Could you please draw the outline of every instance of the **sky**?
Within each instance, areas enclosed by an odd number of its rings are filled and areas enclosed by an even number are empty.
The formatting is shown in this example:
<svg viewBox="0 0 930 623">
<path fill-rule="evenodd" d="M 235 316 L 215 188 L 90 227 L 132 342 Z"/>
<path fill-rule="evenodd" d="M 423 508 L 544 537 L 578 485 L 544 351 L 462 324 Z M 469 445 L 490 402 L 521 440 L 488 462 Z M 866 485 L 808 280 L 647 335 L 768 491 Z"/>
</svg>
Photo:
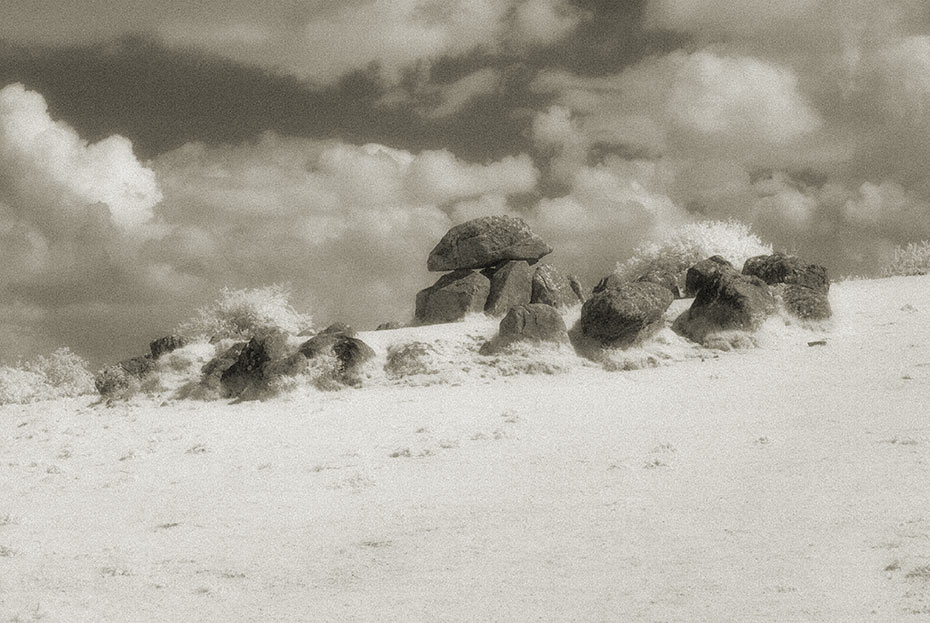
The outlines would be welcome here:
<svg viewBox="0 0 930 623">
<path fill-rule="evenodd" d="M 896 247 L 930 237 L 930 6 L 920 0 L 287 0 L 261 4 L 248 1 L 5 0 L 0 5 L 0 364 L 67 346 L 98 365 L 145 352 L 148 343 L 230 288 L 289 283 L 294 304 L 324 325 L 339 320 L 363 329 L 412 317 L 414 294 L 439 276 L 425 271 L 428 252 L 452 225 L 489 213 L 521 215 L 555 250 L 546 260 L 591 285 L 638 246 L 692 220 L 733 218 L 749 224 L 767 243 L 826 266 L 832 275 L 874 275 Z"/>
</svg>

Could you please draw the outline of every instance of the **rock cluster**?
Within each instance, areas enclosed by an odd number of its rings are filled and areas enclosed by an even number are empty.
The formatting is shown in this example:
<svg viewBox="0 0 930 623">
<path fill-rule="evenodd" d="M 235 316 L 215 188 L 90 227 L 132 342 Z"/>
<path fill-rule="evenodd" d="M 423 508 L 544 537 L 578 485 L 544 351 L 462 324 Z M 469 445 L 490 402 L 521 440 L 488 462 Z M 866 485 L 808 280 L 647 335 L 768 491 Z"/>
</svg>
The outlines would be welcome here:
<svg viewBox="0 0 930 623">
<path fill-rule="evenodd" d="M 429 271 L 452 271 L 443 275 L 433 285 L 417 293 L 415 319 L 418 324 L 432 324 L 459 321 L 469 313 L 484 312 L 493 316 L 504 316 L 514 306 L 537 303 L 559 307 L 577 304 L 583 300 L 581 285 L 576 278 L 564 276 L 551 266 L 536 263 L 553 249 L 535 234 L 521 218 L 506 216 L 494 216 L 474 219 L 451 228 L 430 253 L 427 264 Z"/>
</svg>

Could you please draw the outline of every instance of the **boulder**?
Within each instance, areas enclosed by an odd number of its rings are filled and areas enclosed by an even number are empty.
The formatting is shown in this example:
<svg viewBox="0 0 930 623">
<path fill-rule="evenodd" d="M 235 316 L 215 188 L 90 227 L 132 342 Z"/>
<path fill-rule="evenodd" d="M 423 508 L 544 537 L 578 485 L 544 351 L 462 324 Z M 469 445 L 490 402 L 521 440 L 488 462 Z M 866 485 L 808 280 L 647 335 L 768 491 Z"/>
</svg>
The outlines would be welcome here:
<svg viewBox="0 0 930 623">
<path fill-rule="evenodd" d="M 118 364 L 108 366 L 100 370 L 95 376 L 94 380 L 95 388 L 101 396 L 109 398 L 132 392 L 134 386 L 138 387 L 138 380 L 133 378 L 127 371 Z"/>
<path fill-rule="evenodd" d="M 799 285 L 791 284 L 785 286 L 782 295 L 785 306 L 788 312 L 802 319 L 820 320 L 832 317 L 832 310 L 826 292 Z"/>
<path fill-rule="evenodd" d="M 685 289 L 685 296 L 694 297 L 698 291 L 716 275 L 725 268 L 735 271 L 735 267 L 726 259 L 718 255 L 714 255 L 691 266 L 686 272 Z"/>
<path fill-rule="evenodd" d="M 376 327 L 376 331 L 390 330 L 394 330 L 398 329 L 403 328 L 403 324 L 399 322 L 393 321 L 382 323 Z"/>
<path fill-rule="evenodd" d="M 220 390 L 220 380 L 222 376 L 230 367 L 236 363 L 241 353 L 248 343 L 246 342 L 239 342 L 234 344 L 222 353 L 205 364 L 201 369 L 202 375 L 201 384 L 208 389 L 216 390 Z"/>
<path fill-rule="evenodd" d="M 373 349 L 360 339 L 343 334 L 320 334 L 303 343 L 298 349 L 298 353 L 308 359 L 313 359 L 322 355 L 332 353 L 339 362 L 338 372 L 347 373 L 356 371 L 362 364 L 375 356 Z"/>
<path fill-rule="evenodd" d="M 429 254 L 427 266 L 429 271 L 439 272 L 466 269 L 478 269 L 493 266 L 509 260 L 526 260 L 533 263 L 552 251 L 551 247 L 529 229 L 527 223 L 518 217 L 506 216 L 489 216 L 471 220 L 451 228 Z"/>
<path fill-rule="evenodd" d="M 781 283 L 803 286 L 817 291 L 828 292 L 830 281 L 825 267 L 813 264 L 804 264 L 798 257 L 781 253 L 758 256 L 747 259 L 741 272 L 746 275 L 756 276 L 770 285 Z"/>
<path fill-rule="evenodd" d="M 741 274 L 734 269 L 724 267 L 715 274 L 699 289 L 691 307 L 682 314 L 675 322 L 675 329 L 680 333 L 698 342 L 702 342 L 708 334 L 720 331 L 737 329 L 751 331 L 755 330 L 775 309 L 775 300 L 767 284 L 757 277 Z"/>
<path fill-rule="evenodd" d="M 415 319 L 420 324 L 432 324 L 458 321 L 471 312 L 480 312 L 484 310 L 490 289 L 490 282 L 483 274 L 467 270 L 460 270 L 441 276 L 434 285 L 419 292 L 416 297 Z"/>
<path fill-rule="evenodd" d="M 525 261 L 508 261 L 499 267 L 491 273 L 489 291 L 484 308 L 485 312 L 493 316 L 502 316 L 513 306 L 529 303 L 531 299 L 535 269 Z"/>
<path fill-rule="evenodd" d="M 552 342 L 568 342 L 567 328 L 561 315 L 556 308 L 548 304 L 536 303 L 513 306 L 501 321 L 499 327 L 499 338 L 505 342 L 519 341 Z"/>
<path fill-rule="evenodd" d="M 151 358 L 156 360 L 162 355 L 183 347 L 189 343 L 189 340 L 183 337 L 174 335 L 170 335 L 155 340 L 150 343 Z"/>
<path fill-rule="evenodd" d="M 393 379 L 399 379 L 410 376 L 430 374 L 436 374 L 440 371 L 439 364 L 439 353 L 433 345 L 423 342 L 412 342 L 392 346 L 388 349 L 386 362 L 384 369 L 387 375 Z"/>
<path fill-rule="evenodd" d="M 253 337 L 242 349 L 236 361 L 220 374 L 220 383 L 229 396 L 239 396 L 244 390 L 265 380 L 264 367 L 270 361 L 282 359 L 286 352 L 286 335 L 279 332 L 274 332 L 261 336 Z"/>
<path fill-rule="evenodd" d="M 583 302 L 583 297 L 580 293 L 581 289 L 580 283 L 576 279 L 574 285 L 571 281 L 572 277 L 567 277 L 549 264 L 540 264 L 535 271 L 532 282 L 532 289 L 530 302 L 549 305 L 553 307 L 568 307 Z"/>
<path fill-rule="evenodd" d="M 634 344 L 661 327 L 663 315 L 673 301 L 673 295 L 667 288 L 648 282 L 631 282 L 619 284 L 615 287 L 604 287 L 582 305 L 580 323 L 582 334 L 599 342 L 603 345 L 624 347 Z"/>
<path fill-rule="evenodd" d="M 678 281 L 678 276 L 673 272 L 656 269 L 646 272 L 634 280 L 637 282 L 647 282 L 656 284 L 666 288 L 672 293 L 675 298 L 681 298 L 681 292 Z"/>
</svg>

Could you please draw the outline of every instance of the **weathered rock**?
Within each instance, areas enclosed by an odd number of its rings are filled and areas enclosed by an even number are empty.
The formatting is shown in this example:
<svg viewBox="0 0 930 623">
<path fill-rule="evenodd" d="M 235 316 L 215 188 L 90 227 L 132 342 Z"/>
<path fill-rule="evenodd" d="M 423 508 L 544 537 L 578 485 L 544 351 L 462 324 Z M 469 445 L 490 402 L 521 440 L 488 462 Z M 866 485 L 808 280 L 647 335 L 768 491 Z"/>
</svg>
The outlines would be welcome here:
<svg viewBox="0 0 930 623">
<path fill-rule="evenodd" d="M 568 341 L 567 329 L 561 314 L 552 306 L 548 304 L 535 303 L 513 306 L 499 324 L 499 336 L 502 341 L 510 342 L 520 340 L 542 342 L 564 342 Z"/>
<path fill-rule="evenodd" d="M 583 297 L 580 293 L 581 287 L 579 282 L 572 283 L 571 278 L 566 276 L 550 265 L 546 264 L 539 264 L 536 269 L 532 282 L 532 290 L 530 302 L 549 305 L 553 307 L 568 307 L 583 302 Z M 577 292 L 573 286 L 577 285 Z"/>
<path fill-rule="evenodd" d="M 784 287 L 782 296 L 786 309 L 794 315 L 803 319 L 820 320 L 832 317 L 832 310 L 826 292 L 795 284 L 789 284 Z"/>
<path fill-rule="evenodd" d="M 360 339 L 342 334 L 321 334 L 310 339 L 298 348 L 298 352 L 309 360 L 331 352 L 339 362 L 339 373 L 355 372 L 362 364 L 375 356 L 373 349 Z"/>
<path fill-rule="evenodd" d="M 431 324 L 453 322 L 463 319 L 467 313 L 483 311 L 490 289 L 490 282 L 486 277 L 479 273 L 468 270 L 460 270 L 441 276 L 434 285 L 419 292 L 416 298 L 415 320 L 420 324 Z"/>
<path fill-rule="evenodd" d="M 246 342 L 240 342 L 231 346 L 221 354 L 205 364 L 201 370 L 202 374 L 201 384 L 205 387 L 212 390 L 220 390 L 220 378 L 230 367 L 236 363 L 240 355 L 248 343 Z"/>
<path fill-rule="evenodd" d="M 582 334 L 586 337 L 594 339 L 604 345 L 625 347 L 634 344 L 661 327 L 663 315 L 673 301 L 673 295 L 667 288 L 648 282 L 632 282 L 604 288 L 592 296 L 582 307 L 580 323 Z"/>
<path fill-rule="evenodd" d="M 635 281 L 640 282 L 647 282 L 656 284 L 666 288 L 672 293 L 675 298 L 681 298 L 681 292 L 678 281 L 678 276 L 674 273 L 656 269 L 645 273 L 639 276 Z"/>
<path fill-rule="evenodd" d="M 162 355 L 183 347 L 189 343 L 189 340 L 183 337 L 174 335 L 170 335 L 155 340 L 150 343 L 150 348 L 152 359 L 156 360 Z"/>
<path fill-rule="evenodd" d="M 775 309 L 775 300 L 767 284 L 757 277 L 741 274 L 732 269 L 724 268 L 711 277 L 699 290 L 690 308 L 675 321 L 675 329 L 680 333 L 698 342 L 702 342 L 708 334 L 724 330 L 739 330 L 754 331 Z"/>
<path fill-rule="evenodd" d="M 777 253 L 770 255 L 757 256 L 747 259 L 741 273 L 758 277 L 770 285 L 782 283 L 798 285 L 825 292 L 829 291 L 829 278 L 825 267 L 813 264 L 804 264 L 798 257 L 781 253 Z"/>
<path fill-rule="evenodd" d="M 229 395 L 238 396 L 248 387 L 260 383 L 265 380 L 263 367 L 268 362 L 283 358 L 286 352 L 286 336 L 282 333 L 275 332 L 259 337 L 253 337 L 241 351 L 235 363 L 226 369 L 220 376 L 220 383 Z"/>
<path fill-rule="evenodd" d="M 520 218 L 508 216 L 489 216 L 471 220 L 451 228 L 430 253 L 427 264 L 428 270 L 438 272 L 465 269 L 478 269 L 496 265 L 508 260 L 526 260 L 533 263 L 552 251 L 551 247 L 530 230 L 529 226 Z"/>
<path fill-rule="evenodd" d="M 569 275 L 568 277 L 571 289 L 582 303 L 586 301 L 587 297 L 585 293 L 581 282 L 578 277 L 573 275 Z"/>
<path fill-rule="evenodd" d="M 727 269 L 735 271 L 735 267 L 726 259 L 718 255 L 714 255 L 691 266 L 686 272 L 685 289 L 685 295 L 691 297 L 695 296 L 700 289 L 722 270 Z"/>
<path fill-rule="evenodd" d="M 529 303 L 531 299 L 535 269 L 525 261 L 509 261 L 495 270 L 490 277 L 490 288 L 484 308 L 485 312 L 493 316 L 503 316 L 512 306 Z"/>
<path fill-rule="evenodd" d="M 390 330 L 394 330 L 398 329 L 403 328 L 403 324 L 399 322 L 393 321 L 382 323 L 376 327 L 376 331 Z"/>
<path fill-rule="evenodd" d="M 615 289 L 620 287 L 627 282 L 622 279 L 618 273 L 612 273 L 601 279 L 594 287 L 592 291 L 592 295 L 597 294 L 609 289 Z"/>
</svg>

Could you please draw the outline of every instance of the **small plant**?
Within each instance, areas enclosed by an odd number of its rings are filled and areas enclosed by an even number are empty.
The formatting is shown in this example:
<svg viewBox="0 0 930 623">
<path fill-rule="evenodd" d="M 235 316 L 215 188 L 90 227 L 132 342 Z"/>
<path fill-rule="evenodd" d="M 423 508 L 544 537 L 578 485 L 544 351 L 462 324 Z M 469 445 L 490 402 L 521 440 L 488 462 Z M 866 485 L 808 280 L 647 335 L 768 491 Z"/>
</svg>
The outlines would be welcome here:
<svg viewBox="0 0 930 623">
<path fill-rule="evenodd" d="M 915 243 L 911 243 L 904 247 L 897 247 L 894 251 L 893 259 L 883 267 L 881 273 L 883 277 L 900 276 L 914 276 L 930 274 L 930 239 Z"/>
<path fill-rule="evenodd" d="M 275 284 L 266 287 L 251 289 L 237 289 L 223 288 L 219 299 L 209 306 L 199 309 L 195 317 L 179 325 L 176 330 L 177 335 L 193 340 L 223 339 L 228 338 L 243 339 L 274 330 L 295 334 L 310 327 L 312 323 L 309 315 L 296 311 L 289 302 L 290 290 L 286 285 Z"/>
</svg>

